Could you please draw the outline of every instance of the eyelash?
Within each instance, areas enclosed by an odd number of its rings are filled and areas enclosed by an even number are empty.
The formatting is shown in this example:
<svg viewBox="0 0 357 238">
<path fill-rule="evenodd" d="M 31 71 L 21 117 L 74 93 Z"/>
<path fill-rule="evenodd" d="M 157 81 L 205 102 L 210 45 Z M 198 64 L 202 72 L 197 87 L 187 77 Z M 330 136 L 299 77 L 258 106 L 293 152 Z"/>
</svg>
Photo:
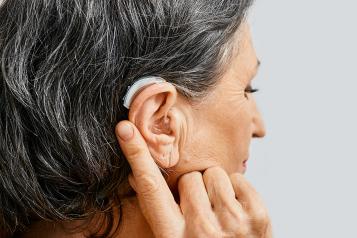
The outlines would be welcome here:
<svg viewBox="0 0 357 238">
<path fill-rule="evenodd" d="M 249 84 L 245 90 L 246 95 L 248 93 L 254 93 L 260 90 L 256 88 L 252 88 L 251 84 L 250 86 Z"/>
</svg>

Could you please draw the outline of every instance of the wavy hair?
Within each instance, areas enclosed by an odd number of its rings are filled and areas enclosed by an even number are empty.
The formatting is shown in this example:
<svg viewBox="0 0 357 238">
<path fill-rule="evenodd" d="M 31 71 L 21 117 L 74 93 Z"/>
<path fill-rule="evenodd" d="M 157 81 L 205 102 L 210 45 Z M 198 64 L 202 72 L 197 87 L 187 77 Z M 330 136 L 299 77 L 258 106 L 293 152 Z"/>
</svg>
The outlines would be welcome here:
<svg viewBox="0 0 357 238">
<path fill-rule="evenodd" d="M 38 220 L 63 221 L 90 219 L 95 214 L 102 213 L 107 227 L 103 237 L 108 236 L 113 225 L 113 212 L 120 214 L 120 200 L 124 195 L 120 192 L 127 181 L 130 168 L 117 143 L 114 131 L 115 126 L 120 120 L 127 119 L 128 110 L 122 105 L 122 98 L 128 86 L 140 77 L 150 75 L 160 76 L 176 86 L 179 92 L 191 101 L 199 100 L 213 88 L 222 73 L 232 47 L 231 40 L 243 20 L 252 1 L 248 0 L 42 0 L 31 1 L 19 0 L 6 0 L 0 7 L 0 205 L 0 228 L 11 234 L 22 231 Z"/>
</svg>

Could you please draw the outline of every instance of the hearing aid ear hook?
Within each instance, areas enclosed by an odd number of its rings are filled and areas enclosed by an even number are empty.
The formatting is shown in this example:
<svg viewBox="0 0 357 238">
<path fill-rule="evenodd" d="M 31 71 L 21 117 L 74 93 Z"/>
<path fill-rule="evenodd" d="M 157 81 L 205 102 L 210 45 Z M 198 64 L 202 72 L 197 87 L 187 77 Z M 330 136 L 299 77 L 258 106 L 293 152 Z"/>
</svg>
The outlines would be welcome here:
<svg viewBox="0 0 357 238">
<path fill-rule="evenodd" d="M 143 77 L 136 81 L 133 85 L 129 86 L 127 91 L 124 97 L 123 98 L 124 103 L 123 104 L 128 110 L 136 94 L 145 87 L 152 84 L 157 83 L 161 83 L 166 82 L 163 78 L 155 76 L 146 76 L 148 77 Z"/>
</svg>

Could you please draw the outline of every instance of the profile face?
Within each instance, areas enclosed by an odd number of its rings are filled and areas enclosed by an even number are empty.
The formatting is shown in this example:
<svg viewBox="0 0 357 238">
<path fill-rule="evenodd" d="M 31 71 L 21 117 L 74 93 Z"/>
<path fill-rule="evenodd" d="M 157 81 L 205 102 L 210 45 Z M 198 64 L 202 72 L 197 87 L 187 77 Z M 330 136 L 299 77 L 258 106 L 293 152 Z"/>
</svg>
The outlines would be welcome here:
<svg viewBox="0 0 357 238">
<path fill-rule="evenodd" d="M 246 169 L 246 162 L 249 157 L 249 148 L 252 137 L 263 137 L 265 133 L 264 125 L 253 96 L 250 92 L 252 81 L 257 72 L 259 64 L 252 42 L 248 24 L 243 23 L 231 41 L 234 46 L 228 48 L 233 50 L 227 60 L 223 73 L 217 83 L 199 103 L 191 102 L 177 91 L 171 83 L 150 84 L 135 97 L 129 109 L 129 120 L 137 126 L 145 139 L 148 145 L 151 154 L 159 166 L 167 171 L 168 183 L 174 185 L 180 175 L 193 171 L 202 171 L 213 166 L 221 166 L 229 173 L 244 173 Z"/>
<path fill-rule="evenodd" d="M 216 87 L 209 96 L 202 101 L 197 107 L 192 110 L 192 115 L 191 122 L 188 126 L 188 135 L 189 140 L 186 144 L 185 149 L 181 150 L 181 157 L 188 159 L 182 159 L 178 167 L 186 168 L 182 170 L 201 170 L 216 165 L 222 166 L 229 173 L 239 172 L 243 174 L 246 170 L 246 161 L 249 157 L 249 148 L 252 137 L 264 137 L 265 133 L 265 129 L 253 95 L 248 92 L 253 79 L 257 72 L 259 64 L 252 41 L 248 24 L 243 24 L 239 30 L 239 39 L 237 39 L 238 50 L 232 56 L 228 68 Z"/>
</svg>

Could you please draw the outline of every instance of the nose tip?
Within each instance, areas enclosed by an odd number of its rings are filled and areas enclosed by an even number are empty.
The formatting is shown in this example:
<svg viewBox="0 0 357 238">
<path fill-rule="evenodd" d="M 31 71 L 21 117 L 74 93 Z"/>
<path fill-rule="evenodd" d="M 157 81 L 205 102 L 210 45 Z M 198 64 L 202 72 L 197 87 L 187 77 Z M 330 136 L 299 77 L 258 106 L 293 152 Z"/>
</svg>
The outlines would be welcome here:
<svg viewBox="0 0 357 238">
<path fill-rule="evenodd" d="M 253 135 L 251 135 L 255 138 L 261 138 L 265 137 L 266 133 L 266 131 L 264 123 L 261 117 L 259 117 L 255 119 L 253 125 L 254 125 L 253 128 Z"/>
<path fill-rule="evenodd" d="M 261 128 L 256 129 L 253 133 L 253 137 L 256 138 L 261 138 L 265 137 L 266 133 L 265 127 L 263 126 L 259 127 Z"/>
<path fill-rule="evenodd" d="M 252 123 L 252 137 L 257 138 L 261 138 L 265 137 L 266 133 L 264 122 L 262 115 L 257 107 L 257 106 L 254 100 L 253 99 L 254 104 L 253 104 Z"/>
</svg>

